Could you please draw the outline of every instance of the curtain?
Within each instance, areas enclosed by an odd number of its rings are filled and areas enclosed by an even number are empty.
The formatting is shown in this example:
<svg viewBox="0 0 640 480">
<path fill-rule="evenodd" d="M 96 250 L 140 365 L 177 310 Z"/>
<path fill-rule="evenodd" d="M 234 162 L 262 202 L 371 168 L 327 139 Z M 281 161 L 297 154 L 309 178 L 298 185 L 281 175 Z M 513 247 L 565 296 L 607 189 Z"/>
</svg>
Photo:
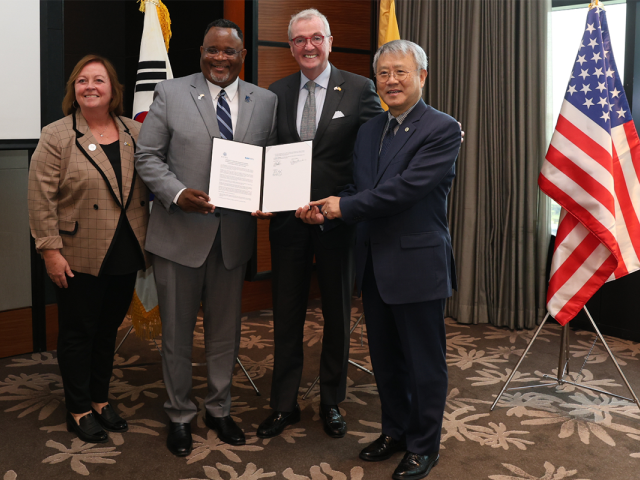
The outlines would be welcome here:
<svg viewBox="0 0 640 480">
<path fill-rule="evenodd" d="M 401 38 L 413 41 L 424 48 L 429 58 L 429 73 L 423 95 L 427 103 L 462 122 L 465 138 L 457 162 L 457 175 L 450 194 L 449 218 L 458 277 L 458 290 L 447 303 L 447 314 L 465 324 L 485 323 L 512 328 L 533 328 L 545 316 L 546 290 L 545 268 L 549 243 L 547 198 L 537 188 L 537 179 L 546 151 L 546 96 L 547 19 L 551 0 L 395 0 Z"/>
</svg>

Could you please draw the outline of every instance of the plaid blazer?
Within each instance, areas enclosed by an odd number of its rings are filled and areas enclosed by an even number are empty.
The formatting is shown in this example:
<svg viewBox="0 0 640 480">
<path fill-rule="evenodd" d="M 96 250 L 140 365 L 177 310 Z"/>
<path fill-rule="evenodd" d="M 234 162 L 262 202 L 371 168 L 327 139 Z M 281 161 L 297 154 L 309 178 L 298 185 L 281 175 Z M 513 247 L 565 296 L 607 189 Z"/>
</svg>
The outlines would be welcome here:
<svg viewBox="0 0 640 480">
<path fill-rule="evenodd" d="M 37 252 L 48 249 L 60 249 L 72 270 L 97 276 L 113 239 L 121 212 L 123 208 L 144 253 L 144 247 L 148 217 L 148 190 L 134 170 L 134 152 L 140 124 L 128 118 L 114 117 L 119 133 L 123 192 L 119 188 L 115 173 L 106 155 L 92 134 L 81 112 L 70 115 L 43 128 L 40 140 L 31 160 L 28 187 L 28 202 L 31 233 L 35 240 Z"/>
</svg>

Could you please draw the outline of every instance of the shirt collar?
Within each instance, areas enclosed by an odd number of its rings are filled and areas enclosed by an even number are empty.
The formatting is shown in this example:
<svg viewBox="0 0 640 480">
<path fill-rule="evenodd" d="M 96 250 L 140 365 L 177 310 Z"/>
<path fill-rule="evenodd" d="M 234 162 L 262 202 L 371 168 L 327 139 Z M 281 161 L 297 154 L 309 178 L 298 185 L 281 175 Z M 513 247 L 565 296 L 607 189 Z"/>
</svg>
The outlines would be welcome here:
<svg viewBox="0 0 640 480">
<path fill-rule="evenodd" d="M 331 71 L 331 65 L 332 64 L 328 63 L 325 69 L 314 81 L 317 85 L 327 90 Z M 300 90 L 302 90 L 310 79 L 301 72 L 301 77 Z"/>
<path fill-rule="evenodd" d="M 388 121 L 390 121 L 393 117 L 397 120 L 399 125 L 401 125 L 406 118 L 415 107 L 420 101 L 420 98 L 413 106 L 403 113 L 396 117 L 393 116 L 389 110 L 388 113 Z"/>
<path fill-rule="evenodd" d="M 229 101 L 233 101 L 236 94 L 238 90 L 239 83 L 239 79 L 237 77 L 234 82 L 224 88 L 227 97 Z M 218 97 L 220 92 L 223 88 L 219 86 L 212 83 L 205 77 L 210 91 L 212 96 L 214 100 Z"/>
</svg>

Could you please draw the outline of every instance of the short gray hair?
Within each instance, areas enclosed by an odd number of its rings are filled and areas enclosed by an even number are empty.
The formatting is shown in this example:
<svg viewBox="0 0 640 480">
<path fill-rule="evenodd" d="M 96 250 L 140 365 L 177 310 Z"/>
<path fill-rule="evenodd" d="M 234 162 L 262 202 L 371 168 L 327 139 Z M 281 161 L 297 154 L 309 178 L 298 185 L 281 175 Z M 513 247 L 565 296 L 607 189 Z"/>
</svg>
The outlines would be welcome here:
<svg viewBox="0 0 640 480">
<path fill-rule="evenodd" d="M 411 53 L 418 68 L 423 70 L 427 70 L 428 64 L 428 59 L 426 54 L 420 46 L 413 42 L 406 40 L 393 40 L 381 46 L 377 51 L 374 57 L 373 64 L 374 72 L 377 71 L 377 64 L 380 56 L 389 53 L 396 54 L 401 53 L 405 55 Z"/>
<path fill-rule="evenodd" d="M 313 18 L 318 18 L 323 21 L 325 32 L 325 36 L 329 37 L 331 35 L 329 23 L 325 15 L 324 15 L 315 8 L 311 8 L 302 11 L 292 16 L 288 28 L 288 39 L 291 40 L 292 38 L 292 27 L 297 21 L 302 20 L 309 20 Z"/>
</svg>

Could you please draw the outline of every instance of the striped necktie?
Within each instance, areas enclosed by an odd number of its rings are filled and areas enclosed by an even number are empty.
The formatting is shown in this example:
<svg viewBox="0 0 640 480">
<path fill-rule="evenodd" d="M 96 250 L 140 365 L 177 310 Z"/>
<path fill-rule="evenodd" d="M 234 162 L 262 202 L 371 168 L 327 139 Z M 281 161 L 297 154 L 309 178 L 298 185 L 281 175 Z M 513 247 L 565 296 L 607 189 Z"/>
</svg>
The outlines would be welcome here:
<svg viewBox="0 0 640 480">
<path fill-rule="evenodd" d="M 306 83 L 305 87 L 309 91 L 303 110 L 300 128 L 300 137 L 302 141 L 313 140 L 316 132 L 316 104 L 315 91 L 316 85 L 314 81 L 311 80 Z"/>
<path fill-rule="evenodd" d="M 221 90 L 218 100 L 216 112 L 217 114 L 217 118 L 220 134 L 223 139 L 233 140 L 233 133 L 230 109 L 225 97 L 227 96 L 225 90 Z"/>
</svg>

